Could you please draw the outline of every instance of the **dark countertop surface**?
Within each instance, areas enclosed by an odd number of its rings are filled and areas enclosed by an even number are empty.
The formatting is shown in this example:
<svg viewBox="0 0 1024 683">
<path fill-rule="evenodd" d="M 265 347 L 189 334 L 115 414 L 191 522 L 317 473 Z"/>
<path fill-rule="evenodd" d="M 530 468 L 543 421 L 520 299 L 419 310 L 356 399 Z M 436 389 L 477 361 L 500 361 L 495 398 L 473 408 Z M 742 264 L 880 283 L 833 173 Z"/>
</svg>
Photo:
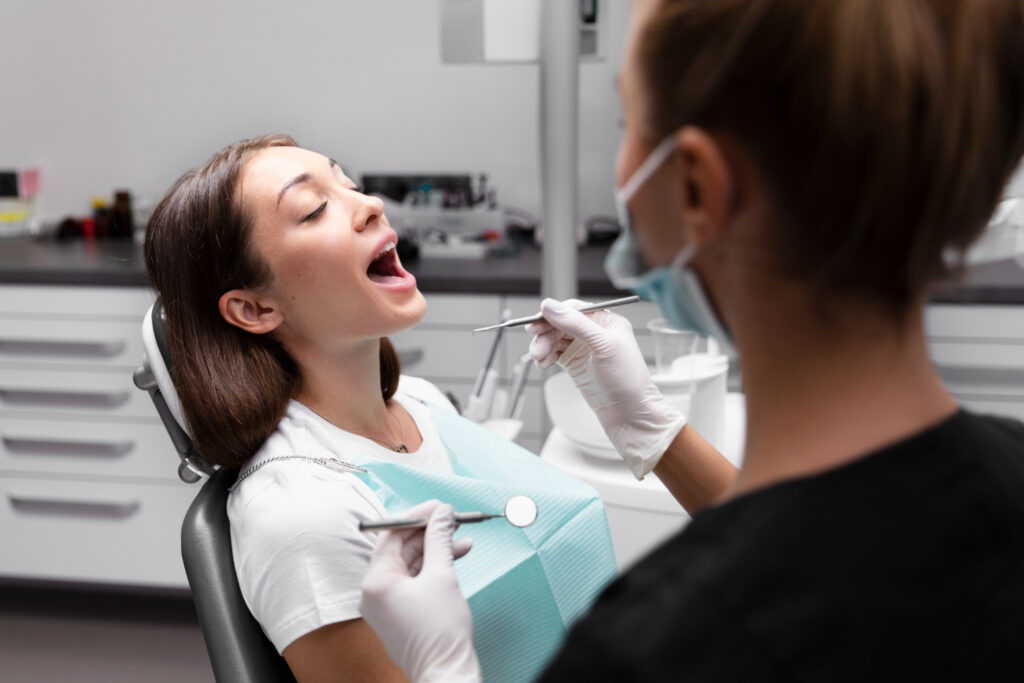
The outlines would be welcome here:
<svg viewBox="0 0 1024 683">
<path fill-rule="evenodd" d="M 141 248 L 132 242 L 108 240 L 48 242 L 17 239 L 0 241 L 0 283 L 23 284 L 146 286 L 147 282 Z M 542 264 L 541 251 L 532 247 L 524 247 L 517 256 L 479 259 L 441 258 L 420 259 L 403 264 L 417 277 L 419 288 L 426 293 L 508 294 L 539 295 Z M 935 302 L 1009 304 L 1024 304 L 1024 269 L 1013 259 L 971 268 L 962 282 L 955 286 L 936 290 L 931 298 Z M 614 296 L 621 292 L 612 287 L 602 269 L 606 247 L 588 246 L 578 251 L 579 293 L 583 297 Z"/>
</svg>

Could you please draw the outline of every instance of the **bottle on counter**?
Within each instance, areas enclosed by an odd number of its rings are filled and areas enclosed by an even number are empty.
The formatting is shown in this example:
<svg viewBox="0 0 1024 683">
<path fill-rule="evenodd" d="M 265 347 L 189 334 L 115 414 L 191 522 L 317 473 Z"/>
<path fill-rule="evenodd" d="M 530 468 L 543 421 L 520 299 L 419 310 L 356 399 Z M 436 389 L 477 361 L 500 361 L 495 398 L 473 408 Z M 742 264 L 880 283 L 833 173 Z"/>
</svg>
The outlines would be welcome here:
<svg viewBox="0 0 1024 683">
<path fill-rule="evenodd" d="M 112 222 L 110 232 L 110 237 L 126 239 L 131 239 L 134 234 L 133 215 L 131 197 L 130 193 L 125 190 L 119 190 L 115 192 L 115 198 L 112 210 Z"/>
<path fill-rule="evenodd" d="M 106 198 L 100 196 L 92 197 L 91 203 L 93 208 L 94 230 L 95 238 L 106 238 L 111 236 L 111 230 L 113 218 L 112 210 L 107 204 Z"/>
</svg>

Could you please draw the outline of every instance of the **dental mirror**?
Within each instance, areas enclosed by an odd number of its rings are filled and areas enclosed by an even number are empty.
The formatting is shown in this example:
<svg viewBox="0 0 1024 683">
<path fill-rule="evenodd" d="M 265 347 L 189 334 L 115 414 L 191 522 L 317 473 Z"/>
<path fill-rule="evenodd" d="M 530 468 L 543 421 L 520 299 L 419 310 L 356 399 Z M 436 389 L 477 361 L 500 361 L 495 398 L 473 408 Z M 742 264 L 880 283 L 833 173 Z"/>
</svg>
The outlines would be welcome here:
<svg viewBox="0 0 1024 683">
<path fill-rule="evenodd" d="M 490 519 L 503 518 L 514 526 L 521 528 L 529 526 L 536 521 L 538 514 L 538 508 L 534 500 L 528 496 L 522 495 L 512 496 L 507 502 L 504 512 L 499 514 L 490 514 L 478 512 L 460 513 L 455 513 L 455 520 L 457 524 L 479 523 Z M 373 522 L 360 522 L 359 528 L 364 531 L 389 529 L 393 530 L 402 529 L 424 528 L 427 523 L 427 518 L 407 518 L 401 519 L 384 520 Z"/>
<path fill-rule="evenodd" d="M 516 527 L 523 528 L 531 525 L 536 521 L 538 514 L 538 509 L 534 500 L 528 496 L 521 495 L 511 497 L 506 503 L 504 516 L 509 523 Z"/>
</svg>

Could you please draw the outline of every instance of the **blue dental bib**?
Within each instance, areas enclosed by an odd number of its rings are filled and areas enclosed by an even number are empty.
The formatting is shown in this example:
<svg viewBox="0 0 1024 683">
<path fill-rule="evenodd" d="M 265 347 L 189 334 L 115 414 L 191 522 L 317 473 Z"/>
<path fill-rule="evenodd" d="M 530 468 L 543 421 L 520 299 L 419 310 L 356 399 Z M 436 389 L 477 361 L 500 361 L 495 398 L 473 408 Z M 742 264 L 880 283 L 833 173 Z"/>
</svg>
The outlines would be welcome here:
<svg viewBox="0 0 1024 683">
<path fill-rule="evenodd" d="M 394 463 L 364 463 L 369 472 L 358 474 L 392 516 L 400 516 L 410 507 L 433 497 L 453 505 L 457 511 L 501 512 L 510 496 L 525 494 L 536 500 L 538 519 L 529 527 L 519 529 L 500 519 L 459 528 L 455 537 L 466 535 L 474 540 L 472 552 L 455 563 L 461 589 L 473 613 L 476 648 L 486 683 L 532 681 L 560 647 L 570 625 L 587 611 L 600 592 L 618 573 L 603 505 L 593 489 L 513 443 L 468 420 L 433 407 L 429 409 L 454 470 L 450 475 Z"/>
</svg>

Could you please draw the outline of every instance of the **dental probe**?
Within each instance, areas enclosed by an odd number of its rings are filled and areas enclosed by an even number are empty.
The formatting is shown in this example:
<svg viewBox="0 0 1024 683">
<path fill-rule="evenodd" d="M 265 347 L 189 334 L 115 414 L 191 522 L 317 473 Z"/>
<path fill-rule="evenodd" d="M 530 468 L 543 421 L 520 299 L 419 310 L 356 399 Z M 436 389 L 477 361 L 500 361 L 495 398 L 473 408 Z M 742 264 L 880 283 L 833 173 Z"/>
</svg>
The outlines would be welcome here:
<svg viewBox="0 0 1024 683">
<path fill-rule="evenodd" d="M 641 299 L 636 295 L 627 297 L 606 301 L 585 306 L 576 310 L 584 313 L 635 303 Z M 521 318 L 511 319 L 497 324 L 479 328 L 473 330 L 474 333 L 501 328 L 520 326 L 543 320 L 543 316 L 539 313 L 535 315 Z"/>
<path fill-rule="evenodd" d="M 410 529 L 427 527 L 428 518 L 407 518 L 369 522 L 360 522 L 359 527 L 361 531 Z M 457 524 L 479 523 L 491 519 L 504 517 L 504 514 L 487 514 L 479 512 L 472 512 L 468 513 L 458 513 L 453 517 Z"/>
</svg>

